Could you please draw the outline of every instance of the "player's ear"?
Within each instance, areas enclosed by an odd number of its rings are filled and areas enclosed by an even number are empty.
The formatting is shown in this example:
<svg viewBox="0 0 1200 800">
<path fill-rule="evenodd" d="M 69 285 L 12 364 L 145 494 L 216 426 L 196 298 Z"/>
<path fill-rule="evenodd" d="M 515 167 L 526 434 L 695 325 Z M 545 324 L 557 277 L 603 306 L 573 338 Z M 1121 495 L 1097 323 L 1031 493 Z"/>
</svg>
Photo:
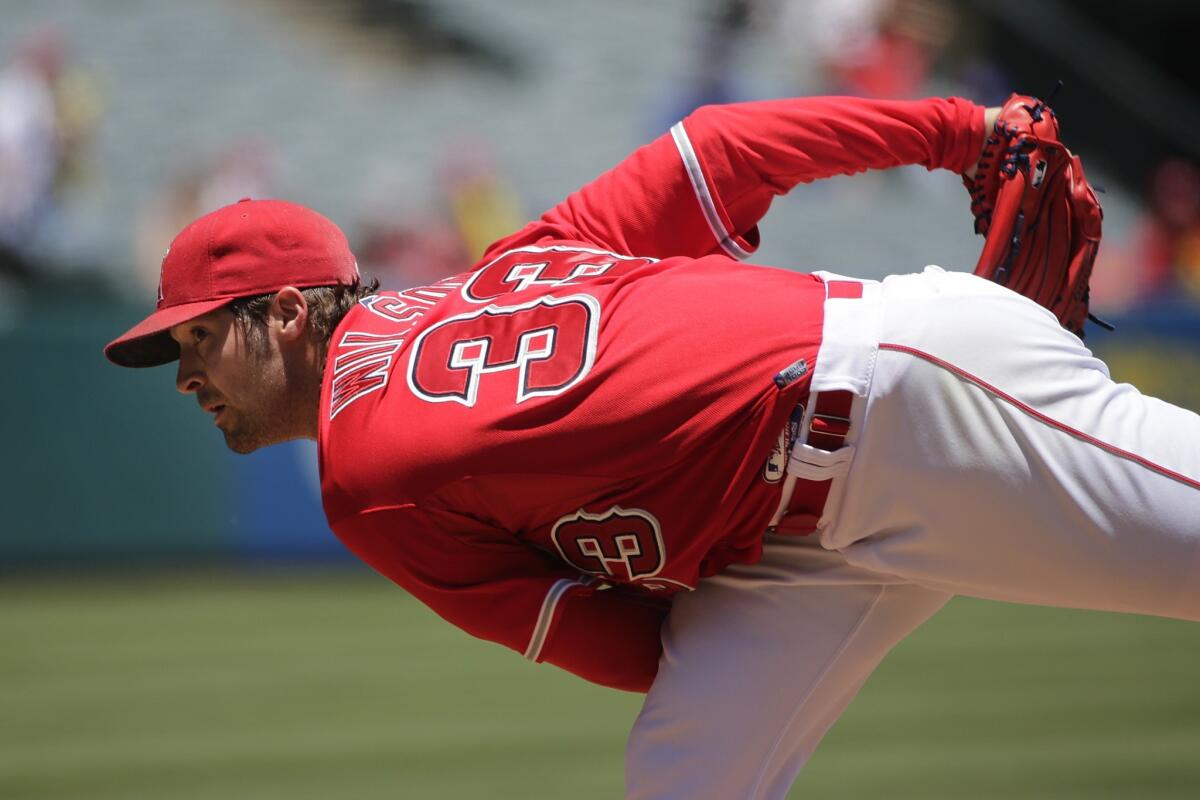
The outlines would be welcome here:
<svg viewBox="0 0 1200 800">
<path fill-rule="evenodd" d="M 276 330 L 281 338 L 286 341 L 295 341 L 306 334 L 308 318 L 308 303 L 302 292 L 294 287 L 288 286 L 282 288 L 275 294 L 268 312 L 272 328 Z"/>
</svg>

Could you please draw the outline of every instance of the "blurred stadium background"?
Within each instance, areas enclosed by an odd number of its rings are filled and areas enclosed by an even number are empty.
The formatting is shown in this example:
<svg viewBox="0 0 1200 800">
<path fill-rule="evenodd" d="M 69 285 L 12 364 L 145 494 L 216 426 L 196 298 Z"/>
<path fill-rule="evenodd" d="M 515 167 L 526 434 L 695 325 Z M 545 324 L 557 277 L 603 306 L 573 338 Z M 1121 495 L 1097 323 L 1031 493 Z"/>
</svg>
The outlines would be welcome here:
<svg viewBox="0 0 1200 800">
<path fill-rule="evenodd" d="M 1094 308 L 1120 325 L 1090 340 L 1121 380 L 1200 410 L 1200 105 L 1190 64 L 1200 11 L 1194 2 L 1036 2 L 917 0 L 507 0 L 218 0 L 0 1 L 0 356 L 6 372 L 0 407 L 6 453 L 0 468 L 0 798 L 617 797 L 621 792 L 621 750 L 638 698 L 599 689 L 458 633 L 346 556 L 322 522 L 311 446 L 301 444 L 233 457 L 191 402 L 172 393 L 170 370 L 116 371 L 99 351 L 152 303 L 160 256 L 174 232 L 193 217 L 245 195 L 287 197 L 323 210 L 347 231 L 364 267 L 394 289 L 461 270 L 485 243 L 539 212 L 701 103 L 830 92 L 902 97 L 958 93 L 992 105 L 1012 90 L 1046 94 L 1060 77 L 1067 83 L 1055 102 L 1069 140 L 1108 194 Z M 1188 798 L 1200 795 L 1200 629 L 1184 623 L 957 601 L 895 652 L 834 731 L 798 784 L 795 795 L 848 798 Z M 953 176 L 910 169 L 823 182 L 775 203 L 758 262 L 874 277 L 933 264 L 970 270 L 978 252 L 964 191 Z"/>
</svg>

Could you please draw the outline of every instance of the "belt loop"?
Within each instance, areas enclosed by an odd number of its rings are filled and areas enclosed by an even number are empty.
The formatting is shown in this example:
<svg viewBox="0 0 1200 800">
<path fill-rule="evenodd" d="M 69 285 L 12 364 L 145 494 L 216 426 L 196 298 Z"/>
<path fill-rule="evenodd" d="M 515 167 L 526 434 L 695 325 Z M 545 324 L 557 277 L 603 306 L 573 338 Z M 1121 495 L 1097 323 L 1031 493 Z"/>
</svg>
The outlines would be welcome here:
<svg viewBox="0 0 1200 800">
<path fill-rule="evenodd" d="M 861 282 L 846 280 L 831 280 L 826 282 L 826 295 L 827 299 L 860 299 L 863 295 L 863 285 Z"/>
<path fill-rule="evenodd" d="M 808 434 L 804 441 L 813 447 L 831 452 L 838 449 L 843 445 L 850 428 L 850 415 L 855 395 L 848 391 L 826 391 L 817 394 L 808 429 Z"/>
</svg>

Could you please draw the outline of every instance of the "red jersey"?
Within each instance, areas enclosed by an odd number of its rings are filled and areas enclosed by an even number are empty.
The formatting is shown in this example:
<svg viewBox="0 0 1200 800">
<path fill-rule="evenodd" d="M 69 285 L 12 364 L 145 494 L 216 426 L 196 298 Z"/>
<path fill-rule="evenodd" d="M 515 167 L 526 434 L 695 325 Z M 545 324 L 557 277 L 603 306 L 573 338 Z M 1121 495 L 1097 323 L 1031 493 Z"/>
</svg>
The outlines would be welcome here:
<svg viewBox="0 0 1200 800">
<path fill-rule="evenodd" d="M 324 505 L 333 530 L 357 555 L 464 630 L 607 685 L 645 691 L 657 671 L 660 626 L 671 596 L 731 563 L 757 560 L 765 527 L 779 503 L 779 474 L 768 468 L 768 457 L 817 364 L 825 287 L 816 277 L 739 263 L 757 244 L 756 224 L 774 196 L 801 182 L 840 173 L 912 163 L 962 172 L 977 157 L 982 141 L 982 109 L 959 99 L 895 102 L 817 98 L 704 108 L 521 231 L 495 244 L 471 271 L 427 287 L 368 297 L 349 313 L 333 335 L 324 379 L 319 440 Z"/>
</svg>

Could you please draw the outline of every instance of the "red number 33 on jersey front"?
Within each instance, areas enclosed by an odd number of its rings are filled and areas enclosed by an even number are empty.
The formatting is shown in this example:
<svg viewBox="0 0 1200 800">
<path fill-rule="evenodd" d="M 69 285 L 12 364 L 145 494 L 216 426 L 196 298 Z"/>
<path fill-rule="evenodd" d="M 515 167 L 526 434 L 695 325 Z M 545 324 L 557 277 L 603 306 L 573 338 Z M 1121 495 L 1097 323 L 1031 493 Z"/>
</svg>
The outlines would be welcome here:
<svg viewBox="0 0 1200 800">
<path fill-rule="evenodd" d="M 507 384 L 481 390 L 508 392 L 516 404 L 535 397 L 561 394 L 584 378 L 594 363 L 600 313 L 599 302 L 591 295 L 579 294 L 561 298 L 545 297 L 516 306 L 489 306 L 478 311 L 451 317 L 428 328 L 414 341 L 407 382 L 415 395 L 429 402 L 455 402 L 473 408 L 484 383 Z"/>
</svg>

